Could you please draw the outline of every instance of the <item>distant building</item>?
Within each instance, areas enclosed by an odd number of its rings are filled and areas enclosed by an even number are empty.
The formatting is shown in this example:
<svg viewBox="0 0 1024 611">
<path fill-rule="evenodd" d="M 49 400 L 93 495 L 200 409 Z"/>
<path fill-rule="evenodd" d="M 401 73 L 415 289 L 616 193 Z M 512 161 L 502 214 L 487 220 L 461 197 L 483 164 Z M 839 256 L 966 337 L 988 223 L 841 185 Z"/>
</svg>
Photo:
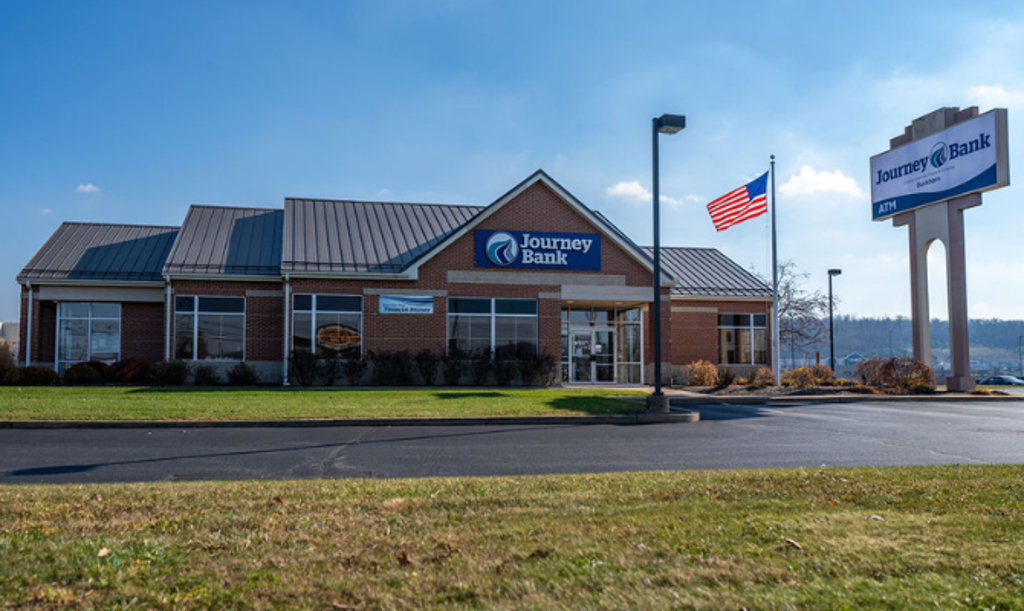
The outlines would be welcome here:
<svg viewBox="0 0 1024 611">
<path fill-rule="evenodd" d="M 62 370 L 79 361 L 135 358 L 196 360 L 225 369 L 242 360 L 259 369 L 265 381 L 287 381 L 287 357 L 296 349 L 342 358 L 362 358 L 368 351 L 481 350 L 497 352 L 514 348 L 544 351 L 560 359 L 562 382 L 572 384 L 652 382 L 653 251 L 640 247 L 604 217 L 583 204 L 542 171 L 538 171 L 487 206 L 433 205 L 287 198 L 282 209 L 192 206 L 180 227 L 79 223 L 63 223 L 20 273 L 23 346 L 21 361 Z M 743 376 L 770 364 L 768 321 L 772 298 L 771 288 L 718 251 L 710 248 L 662 248 L 662 353 L 667 364 L 677 367 L 702 359 L 729 366 Z"/>
<path fill-rule="evenodd" d="M 12 322 L 0 322 L 0 339 L 4 340 L 12 344 L 12 353 L 17 358 L 20 341 L 20 324 Z"/>
</svg>

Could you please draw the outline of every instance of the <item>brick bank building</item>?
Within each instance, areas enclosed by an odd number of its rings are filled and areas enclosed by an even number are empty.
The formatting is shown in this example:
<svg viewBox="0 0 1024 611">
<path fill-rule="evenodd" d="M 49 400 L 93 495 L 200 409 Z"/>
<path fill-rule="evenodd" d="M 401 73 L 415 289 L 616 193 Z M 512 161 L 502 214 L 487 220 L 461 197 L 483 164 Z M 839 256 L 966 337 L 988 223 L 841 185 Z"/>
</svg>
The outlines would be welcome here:
<svg viewBox="0 0 1024 611">
<path fill-rule="evenodd" d="M 180 227 L 64 222 L 18 275 L 21 286 L 21 361 L 52 367 L 61 373 L 76 362 L 137 358 L 199 361 L 226 369 L 241 360 L 260 370 L 262 381 L 287 382 L 287 356 L 296 349 L 360 359 L 369 351 L 528 348 L 560 357 L 563 384 L 639 383 L 652 381 L 653 250 L 638 246 L 598 212 L 589 209 L 544 172 L 539 170 L 486 207 L 286 198 L 283 209 L 192 206 Z M 662 249 L 661 320 L 666 373 L 699 359 L 729 366 L 742 376 L 769 363 L 767 323 L 771 305 L 771 288 L 715 249 L 670 247 Z"/>
</svg>

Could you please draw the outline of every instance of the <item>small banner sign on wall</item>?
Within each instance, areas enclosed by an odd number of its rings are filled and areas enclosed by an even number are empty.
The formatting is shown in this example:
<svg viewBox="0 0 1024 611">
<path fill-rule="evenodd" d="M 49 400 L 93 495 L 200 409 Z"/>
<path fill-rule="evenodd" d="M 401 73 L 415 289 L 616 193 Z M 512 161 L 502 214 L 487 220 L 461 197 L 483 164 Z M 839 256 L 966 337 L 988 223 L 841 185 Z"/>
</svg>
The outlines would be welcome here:
<svg viewBox="0 0 1024 611">
<path fill-rule="evenodd" d="M 480 267 L 497 267 L 572 270 L 601 270 L 601 240 L 599 234 L 477 230 L 475 234 L 475 266 Z"/>
<path fill-rule="evenodd" d="M 433 296 L 397 296 L 381 295 L 379 298 L 379 313 L 384 314 L 433 314 Z"/>
</svg>

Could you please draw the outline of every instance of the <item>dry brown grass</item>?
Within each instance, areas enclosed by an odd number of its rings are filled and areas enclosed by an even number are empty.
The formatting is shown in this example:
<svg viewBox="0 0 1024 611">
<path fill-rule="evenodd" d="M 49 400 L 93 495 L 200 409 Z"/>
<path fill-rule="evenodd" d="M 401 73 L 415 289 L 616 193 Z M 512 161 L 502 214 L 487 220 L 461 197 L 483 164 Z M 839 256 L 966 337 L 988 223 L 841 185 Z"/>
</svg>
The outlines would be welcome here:
<svg viewBox="0 0 1024 611">
<path fill-rule="evenodd" d="M 951 607 L 1018 609 L 1024 599 L 1024 520 L 1019 467 L 944 467 L 903 469 L 861 469 L 631 474 L 511 478 L 205 483 L 0 488 L 0 599 L 11 608 L 111 607 L 174 608 L 336 608 L 369 609 L 468 608 L 892 608 Z"/>
</svg>

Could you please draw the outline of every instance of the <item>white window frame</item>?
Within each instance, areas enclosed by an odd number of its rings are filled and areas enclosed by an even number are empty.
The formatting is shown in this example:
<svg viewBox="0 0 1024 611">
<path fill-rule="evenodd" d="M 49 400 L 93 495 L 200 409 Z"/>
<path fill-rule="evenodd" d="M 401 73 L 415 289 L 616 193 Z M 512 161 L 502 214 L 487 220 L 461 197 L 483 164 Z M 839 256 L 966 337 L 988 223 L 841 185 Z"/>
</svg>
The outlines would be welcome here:
<svg viewBox="0 0 1024 611">
<path fill-rule="evenodd" d="M 191 362 L 239 362 L 246 361 L 247 343 L 247 301 L 244 296 L 226 295 L 174 295 L 174 326 L 172 338 L 172 346 L 176 351 L 178 322 L 176 318 L 180 315 L 187 315 L 192 317 L 192 357 L 184 360 Z M 199 338 L 198 327 L 199 316 L 205 315 L 219 315 L 242 316 L 242 359 L 204 358 L 198 358 L 198 342 Z M 242 312 L 200 312 L 199 307 L 199 301 L 206 298 L 242 299 Z M 193 298 L 193 310 L 189 312 L 180 312 L 177 307 L 177 298 Z M 177 354 L 172 351 L 172 358 L 178 358 Z"/>
<path fill-rule="evenodd" d="M 501 317 L 532 318 L 537 320 L 537 331 L 534 339 L 538 355 L 540 352 L 539 303 L 538 299 L 522 298 L 458 296 L 448 298 L 446 305 L 447 312 L 445 321 L 446 335 L 445 349 L 449 351 L 452 338 L 450 334 L 450 320 L 451 316 L 490 317 L 490 343 L 489 347 L 491 355 L 495 354 L 496 328 L 496 318 Z M 453 299 L 470 299 L 490 302 L 489 313 L 469 313 L 451 312 L 451 303 Z M 496 304 L 497 300 L 531 302 L 535 304 L 537 312 L 533 314 L 496 313 Z"/>
<path fill-rule="evenodd" d="M 311 319 L 310 326 L 311 352 L 315 355 L 317 354 L 315 349 L 317 322 L 317 313 L 330 314 L 356 314 L 360 317 L 358 329 L 360 342 L 359 347 L 359 355 L 357 359 L 362 360 L 364 352 L 364 346 L 365 300 L 362 295 L 354 294 L 312 293 L 292 293 L 291 314 L 291 325 L 290 336 L 287 341 L 290 349 L 289 353 L 294 350 L 294 339 L 296 326 L 294 317 L 298 314 L 309 314 Z M 319 297 L 338 297 L 355 298 L 359 300 L 360 304 L 358 311 L 324 310 L 318 310 L 317 303 Z M 299 296 L 311 296 L 311 310 L 300 310 L 295 307 L 295 299 Z"/>
<path fill-rule="evenodd" d="M 92 361 L 92 320 L 103 321 L 117 320 L 118 326 L 117 357 L 113 360 L 101 362 L 110 363 L 120 361 L 123 350 L 123 307 L 121 303 L 101 302 L 89 302 L 70 301 L 57 303 L 56 329 L 55 340 L 54 368 L 58 373 L 63 374 L 66 368 L 78 363 Z M 61 324 L 65 320 L 87 320 L 87 338 L 86 342 L 88 358 L 83 361 L 69 361 L 61 359 L 61 339 L 62 335 Z M 89 314 L 86 318 L 78 317 L 63 317 L 61 312 L 64 304 L 80 304 L 88 306 Z M 118 313 L 117 318 L 97 316 L 93 316 L 93 306 L 97 303 L 117 306 Z"/>
<path fill-rule="evenodd" d="M 755 366 L 767 366 L 770 360 L 769 351 L 766 349 L 766 358 L 764 363 L 756 363 L 756 355 L 754 333 L 757 330 L 764 330 L 766 335 L 766 340 L 768 339 L 767 332 L 768 327 L 766 314 L 748 313 L 720 312 L 717 316 L 747 316 L 749 321 L 747 325 L 726 325 L 718 324 L 717 328 L 718 350 L 718 359 L 722 365 Z M 748 350 L 750 357 L 749 362 L 725 363 L 721 362 L 721 330 L 725 329 L 744 330 L 748 331 L 749 340 Z M 758 325 L 754 322 L 756 316 L 765 316 L 765 325 Z"/>
</svg>

